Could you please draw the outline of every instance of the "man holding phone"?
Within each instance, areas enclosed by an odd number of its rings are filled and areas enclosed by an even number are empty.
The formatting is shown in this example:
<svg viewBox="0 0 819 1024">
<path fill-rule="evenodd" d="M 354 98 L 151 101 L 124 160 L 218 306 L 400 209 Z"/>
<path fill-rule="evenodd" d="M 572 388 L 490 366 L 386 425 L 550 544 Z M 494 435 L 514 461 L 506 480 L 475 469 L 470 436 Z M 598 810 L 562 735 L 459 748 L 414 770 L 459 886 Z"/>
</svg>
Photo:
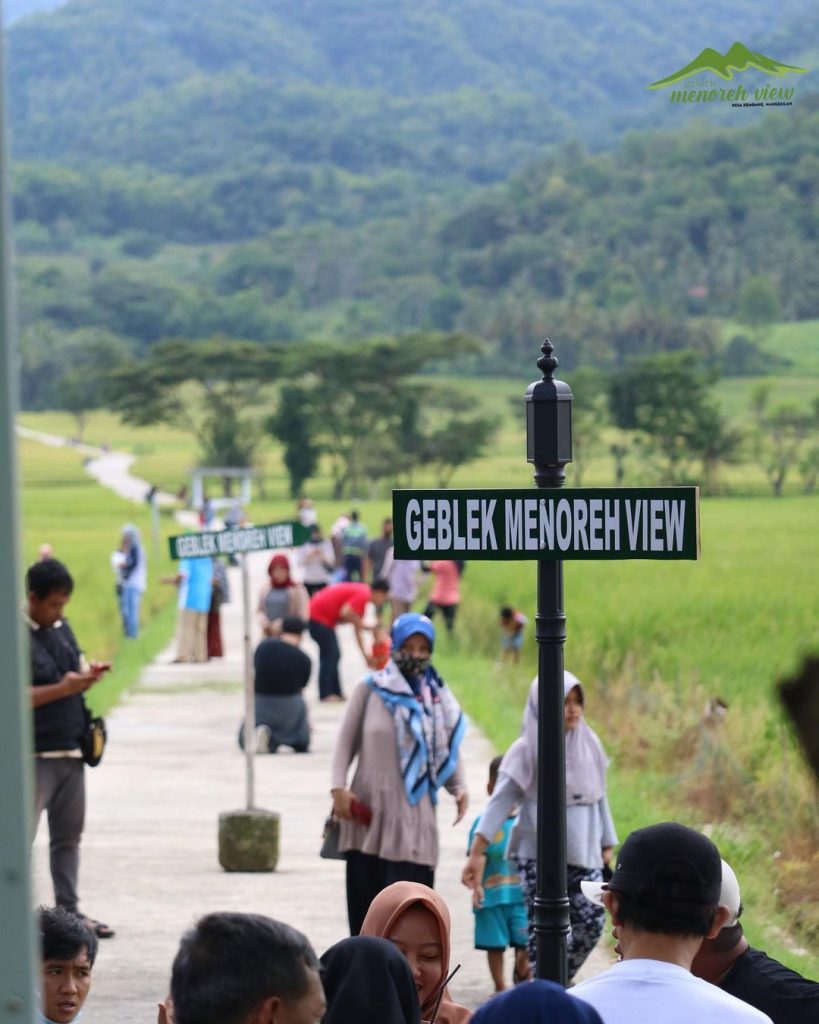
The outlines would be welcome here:
<svg viewBox="0 0 819 1024">
<path fill-rule="evenodd" d="M 78 892 L 79 850 L 85 815 L 85 788 L 83 756 L 80 747 L 88 719 L 83 694 L 111 668 L 111 662 L 87 662 L 68 623 L 62 617 L 73 590 L 73 579 L 64 564 L 49 557 L 32 565 L 26 575 L 27 609 L 31 656 L 31 697 L 34 714 L 36 825 L 44 809 L 47 813 L 50 841 L 50 865 L 56 904 L 80 917 Z M 112 937 L 114 933 L 108 926 L 88 918 L 83 918 L 100 938 Z"/>
</svg>

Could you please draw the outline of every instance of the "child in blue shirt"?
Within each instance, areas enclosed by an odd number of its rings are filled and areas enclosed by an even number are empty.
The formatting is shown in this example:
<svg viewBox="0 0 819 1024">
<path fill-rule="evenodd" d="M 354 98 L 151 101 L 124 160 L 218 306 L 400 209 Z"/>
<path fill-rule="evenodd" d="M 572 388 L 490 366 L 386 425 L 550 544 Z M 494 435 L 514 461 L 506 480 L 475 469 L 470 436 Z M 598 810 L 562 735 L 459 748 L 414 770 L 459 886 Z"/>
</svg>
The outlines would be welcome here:
<svg viewBox="0 0 819 1024">
<path fill-rule="evenodd" d="M 528 936 L 528 921 L 524 897 L 520 886 L 518 869 L 506 856 L 510 833 L 515 820 L 514 813 L 506 821 L 485 852 L 486 859 L 482 882 L 483 902 L 472 907 L 475 917 L 475 948 L 487 952 L 489 969 L 497 993 L 505 989 L 504 972 L 504 956 L 506 948 L 512 946 L 515 952 L 514 984 L 530 979 L 530 971 L 527 948 Z M 487 791 L 490 796 L 494 790 L 502 757 L 498 756 L 490 764 Z M 470 849 L 475 831 L 481 816 L 475 819 L 470 832 L 468 849 Z"/>
</svg>

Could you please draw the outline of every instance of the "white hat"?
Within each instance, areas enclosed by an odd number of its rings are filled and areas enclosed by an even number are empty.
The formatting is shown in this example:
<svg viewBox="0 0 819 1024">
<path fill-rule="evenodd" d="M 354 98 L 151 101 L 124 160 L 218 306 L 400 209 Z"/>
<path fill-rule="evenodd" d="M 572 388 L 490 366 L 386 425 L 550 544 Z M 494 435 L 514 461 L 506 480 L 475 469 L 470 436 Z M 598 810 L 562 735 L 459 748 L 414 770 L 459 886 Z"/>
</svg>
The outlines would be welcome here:
<svg viewBox="0 0 819 1024">
<path fill-rule="evenodd" d="M 602 892 L 607 889 L 606 883 L 599 881 L 581 881 L 580 885 L 583 894 L 587 900 L 600 907 L 604 907 L 602 899 Z"/>
<path fill-rule="evenodd" d="M 738 880 L 733 870 L 723 858 L 722 863 L 722 877 L 719 903 L 730 911 L 730 916 L 724 927 L 733 927 L 737 922 L 741 909 L 741 898 Z"/>
</svg>

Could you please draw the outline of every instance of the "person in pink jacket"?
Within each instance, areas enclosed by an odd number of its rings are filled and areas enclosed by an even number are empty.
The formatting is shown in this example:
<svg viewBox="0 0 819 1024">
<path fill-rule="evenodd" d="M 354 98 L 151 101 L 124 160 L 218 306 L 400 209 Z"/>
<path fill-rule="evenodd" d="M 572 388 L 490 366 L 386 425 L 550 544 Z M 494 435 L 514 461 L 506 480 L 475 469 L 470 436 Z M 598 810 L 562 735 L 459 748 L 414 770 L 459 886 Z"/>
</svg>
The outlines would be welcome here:
<svg viewBox="0 0 819 1024">
<path fill-rule="evenodd" d="M 460 578 L 463 565 L 453 560 L 437 560 L 429 563 L 428 570 L 433 573 L 435 580 L 424 614 L 432 620 L 436 611 L 440 611 L 443 615 L 448 633 L 452 633 L 458 606 L 460 602 Z"/>
</svg>

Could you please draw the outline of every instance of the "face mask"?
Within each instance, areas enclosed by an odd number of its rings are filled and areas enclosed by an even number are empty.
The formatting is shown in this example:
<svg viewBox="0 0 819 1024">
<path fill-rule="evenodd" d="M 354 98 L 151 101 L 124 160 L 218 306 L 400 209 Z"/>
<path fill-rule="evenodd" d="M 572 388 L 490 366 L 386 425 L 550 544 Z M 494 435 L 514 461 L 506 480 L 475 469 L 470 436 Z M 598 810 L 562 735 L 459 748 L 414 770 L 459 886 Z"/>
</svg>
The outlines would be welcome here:
<svg viewBox="0 0 819 1024">
<path fill-rule="evenodd" d="M 393 659 L 398 668 L 407 679 L 413 679 L 424 674 L 430 666 L 430 657 L 420 657 L 409 655 L 399 650 L 394 653 Z"/>
</svg>

